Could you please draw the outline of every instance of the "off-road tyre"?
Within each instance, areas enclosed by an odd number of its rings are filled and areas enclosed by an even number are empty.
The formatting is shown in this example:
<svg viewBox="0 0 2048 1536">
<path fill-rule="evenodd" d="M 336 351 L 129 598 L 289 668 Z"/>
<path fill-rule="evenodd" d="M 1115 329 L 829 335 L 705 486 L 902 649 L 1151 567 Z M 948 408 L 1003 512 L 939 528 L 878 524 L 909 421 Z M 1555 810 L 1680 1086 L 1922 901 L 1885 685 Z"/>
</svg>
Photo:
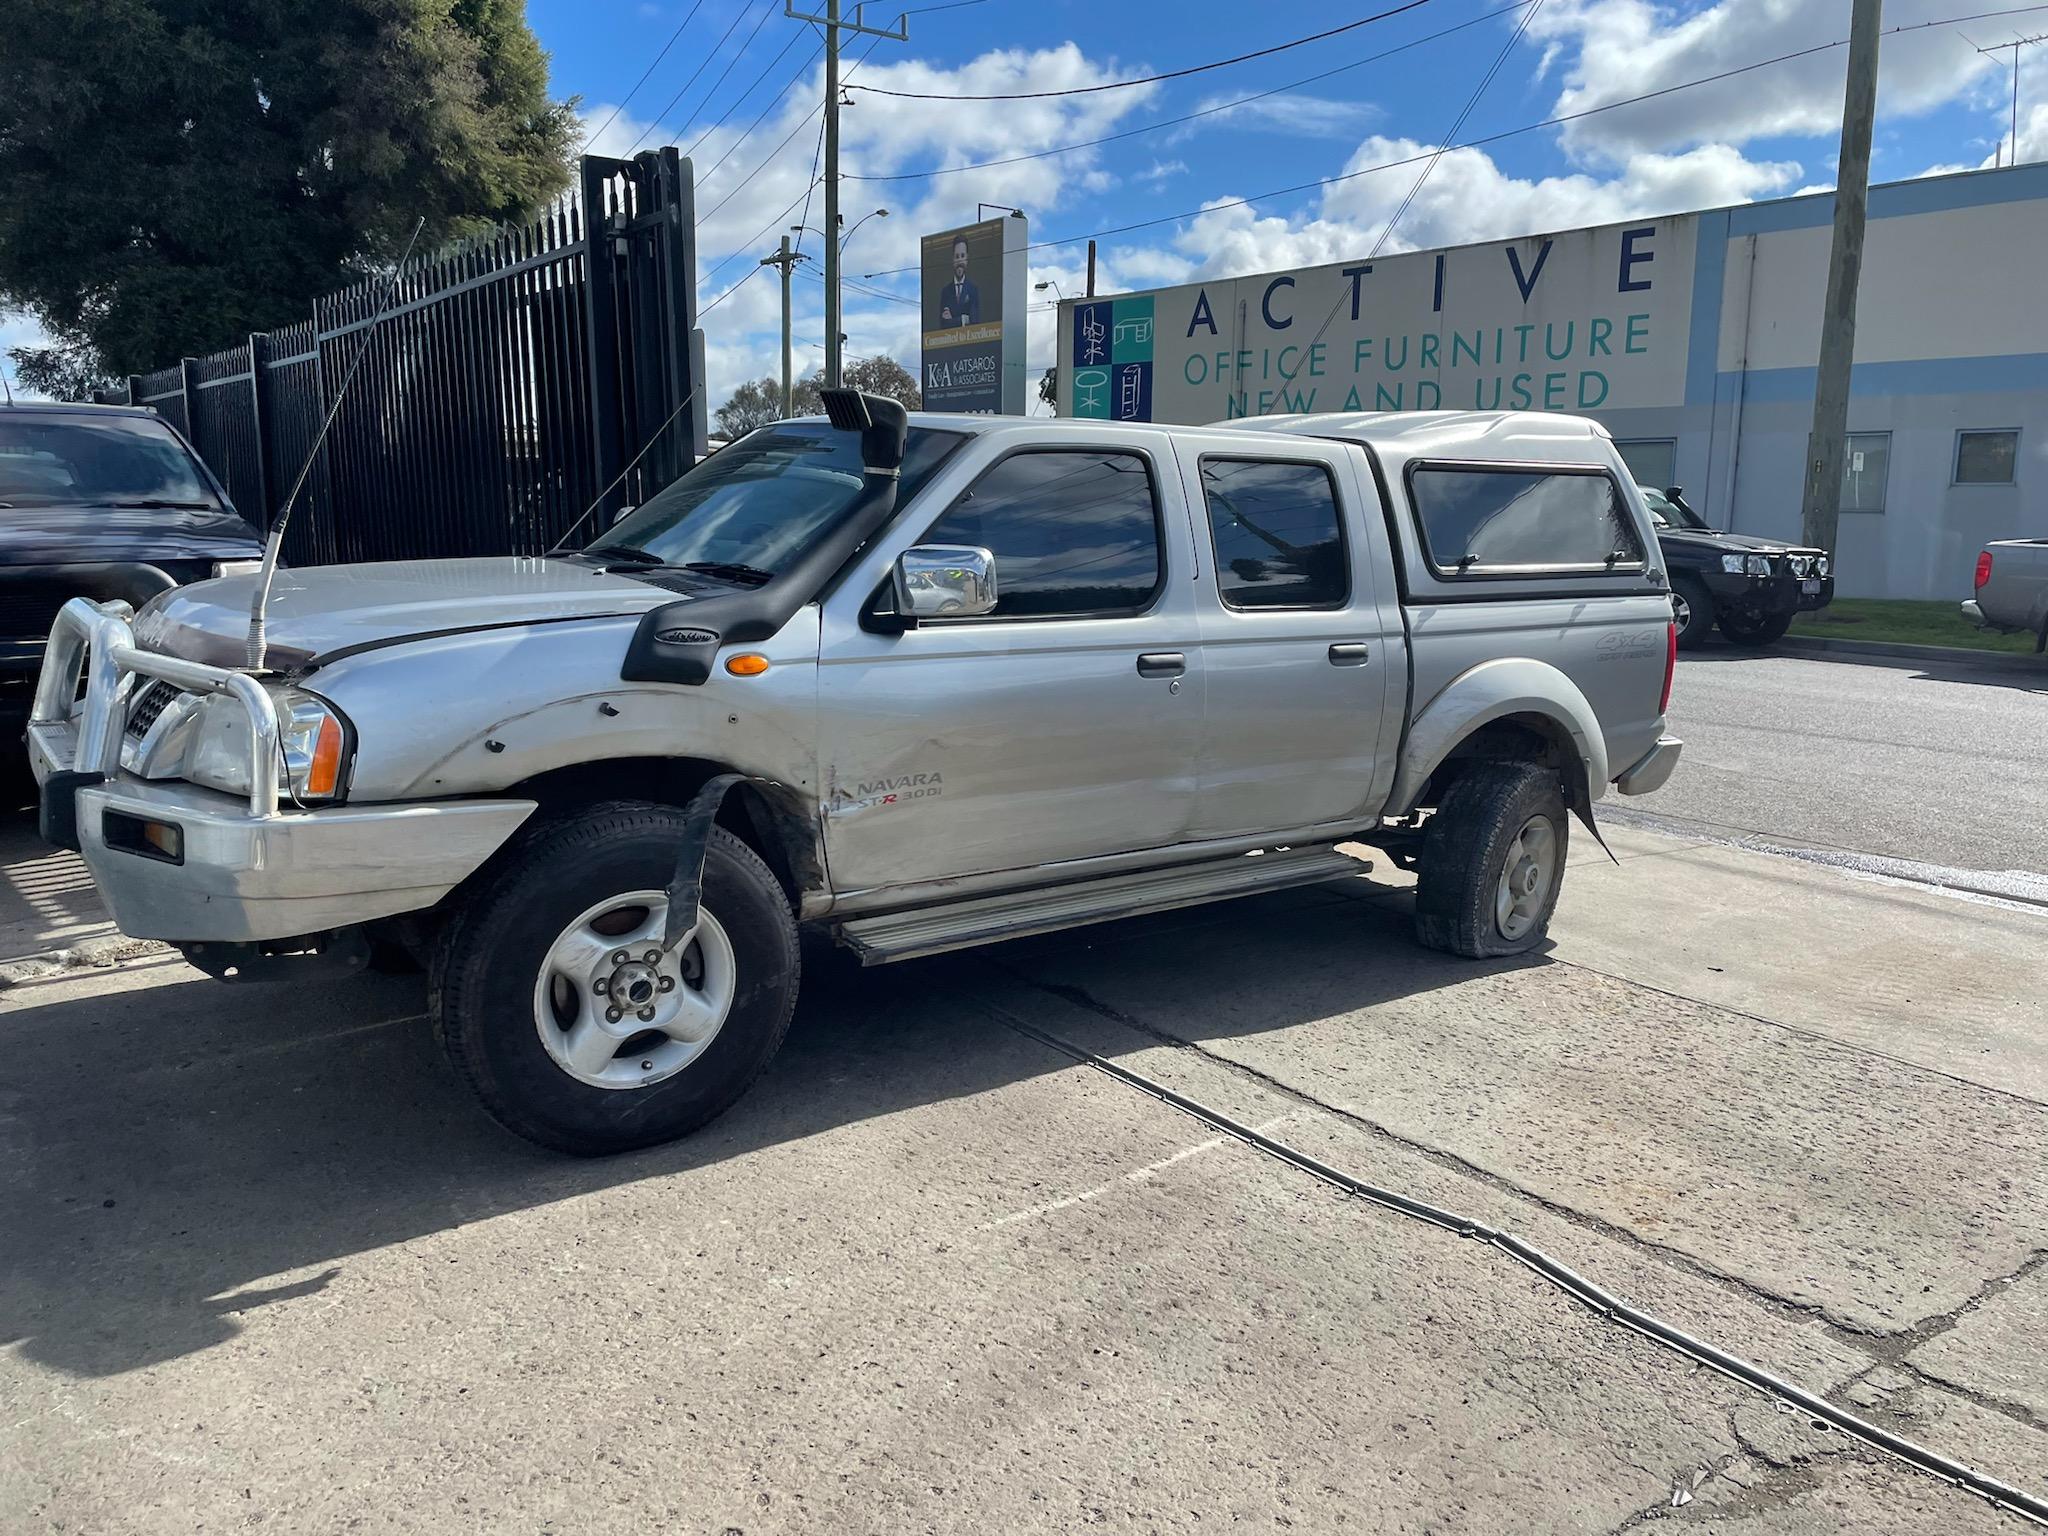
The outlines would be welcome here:
<svg viewBox="0 0 2048 1536">
<path fill-rule="evenodd" d="M 1542 944 L 1561 888 L 1569 839 L 1569 818 L 1557 772 L 1535 764 L 1516 762 L 1483 762 L 1473 765 L 1454 781 L 1424 828 L 1415 907 L 1415 931 L 1418 942 L 1427 947 L 1472 959 L 1522 954 Z M 1501 930 L 1495 903 L 1509 850 L 1532 817 L 1548 818 L 1555 838 L 1554 863 L 1533 926 L 1511 938 Z"/>
<path fill-rule="evenodd" d="M 1786 634 L 1794 616 L 1789 612 L 1768 615 L 1737 610 L 1725 610 L 1718 616 L 1717 623 L 1723 636 L 1732 644 L 1747 648 L 1760 648 L 1774 643 Z"/>
<path fill-rule="evenodd" d="M 1681 649 L 1695 649 L 1704 643 L 1715 626 L 1716 612 L 1714 599 L 1703 583 L 1692 575 L 1680 574 L 1672 577 L 1672 590 L 1675 596 L 1684 600 L 1685 618 L 1678 620 L 1678 607 L 1674 604 L 1674 620 L 1679 622 L 1678 644 Z"/>
<path fill-rule="evenodd" d="M 454 1073 L 503 1127 L 540 1145 L 579 1156 L 604 1155 L 674 1140 L 704 1126 L 733 1104 L 766 1068 L 788 1031 L 802 970 L 797 930 L 788 897 L 759 855 L 723 828 L 712 831 L 704 867 L 703 908 L 717 918 L 733 948 L 738 978 L 730 1011 L 702 1054 L 675 1075 L 650 1086 L 620 1089 L 591 1086 L 570 1076 L 550 1057 L 537 1032 L 534 994 L 543 958 L 560 933 L 589 907 L 619 893 L 665 889 L 672 877 L 685 817 L 676 807 L 620 801 L 596 806 L 527 830 L 441 930 L 430 969 L 429 1010 Z"/>
</svg>

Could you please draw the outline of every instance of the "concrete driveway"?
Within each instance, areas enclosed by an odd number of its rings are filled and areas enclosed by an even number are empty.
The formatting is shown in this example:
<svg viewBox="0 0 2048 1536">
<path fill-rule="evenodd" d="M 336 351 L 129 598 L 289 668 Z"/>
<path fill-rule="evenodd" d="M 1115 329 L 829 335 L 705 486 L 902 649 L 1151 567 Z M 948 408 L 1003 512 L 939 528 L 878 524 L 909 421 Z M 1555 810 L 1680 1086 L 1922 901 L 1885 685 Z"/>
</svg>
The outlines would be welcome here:
<svg viewBox="0 0 2048 1536">
<path fill-rule="evenodd" d="M 2010 1482 L 2048 1489 L 2047 1054 L 2037 1035 L 2044 915 L 1721 847 L 1622 830 L 1619 867 L 1579 844 L 1550 955 L 1477 967 L 1412 949 L 1399 880 L 1367 879 L 865 973 L 817 952 L 789 1046 L 746 1101 L 691 1142 L 605 1162 L 568 1162 L 504 1137 L 464 1100 L 436 1056 L 415 979 L 222 987 L 166 957 L 20 968 L 0 999 L 0 1529 L 653 1532 L 1105 1530 L 1612 1531 L 1664 1522 L 1754 1532 L 2017 1532 L 2022 1523 L 1599 1319 L 1502 1254 L 1360 1203 L 1015 1030 L 1016 1020 L 1102 1054 L 1357 1175 L 1507 1226 L 1665 1318 Z"/>
</svg>

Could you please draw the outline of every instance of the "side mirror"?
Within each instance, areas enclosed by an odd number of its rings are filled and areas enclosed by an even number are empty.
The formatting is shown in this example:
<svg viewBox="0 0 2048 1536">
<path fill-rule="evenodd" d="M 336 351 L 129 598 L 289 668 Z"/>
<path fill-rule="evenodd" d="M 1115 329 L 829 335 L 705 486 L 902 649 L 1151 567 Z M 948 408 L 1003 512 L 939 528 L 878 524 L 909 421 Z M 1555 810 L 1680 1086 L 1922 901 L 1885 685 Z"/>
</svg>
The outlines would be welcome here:
<svg viewBox="0 0 2048 1536">
<path fill-rule="evenodd" d="M 612 525 L 616 526 L 638 509 L 633 504 L 620 507 L 612 518 Z"/>
<path fill-rule="evenodd" d="M 997 581 L 994 557 L 987 548 L 951 545 L 923 545 L 904 551 L 896 561 L 893 580 L 897 614 L 907 620 L 972 617 L 989 614 L 997 603 Z"/>
</svg>

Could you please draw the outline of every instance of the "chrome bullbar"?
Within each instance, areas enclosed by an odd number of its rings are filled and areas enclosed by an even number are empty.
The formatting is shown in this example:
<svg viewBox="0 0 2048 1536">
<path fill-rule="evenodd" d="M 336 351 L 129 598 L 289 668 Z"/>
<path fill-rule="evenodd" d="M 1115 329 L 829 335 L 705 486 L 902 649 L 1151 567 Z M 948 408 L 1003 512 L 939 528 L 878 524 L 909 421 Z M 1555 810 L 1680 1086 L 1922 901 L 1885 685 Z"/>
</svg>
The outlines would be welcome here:
<svg viewBox="0 0 2048 1536">
<path fill-rule="evenodd" d="M 111 779 L 118 771 L 128 712 L 136 677 L 161 679 L 191 693 L 231 695 L 243 705 L 251 721 L 248 809 L 255 818 L 278 814 L 281 762 L 277 714 L 270 693 L 252 675 L 138 649 L 134 642 L 131 606 L 119 601 L 96 604 L 85 598 L 72 598 L 60 609 L 50 636 L 31 711 L 28 730 L 54 755 L 69 736 L 71 770 Z M 84 699 L 77 698 L 82 667 L 88 680 Z"/>
</svg>

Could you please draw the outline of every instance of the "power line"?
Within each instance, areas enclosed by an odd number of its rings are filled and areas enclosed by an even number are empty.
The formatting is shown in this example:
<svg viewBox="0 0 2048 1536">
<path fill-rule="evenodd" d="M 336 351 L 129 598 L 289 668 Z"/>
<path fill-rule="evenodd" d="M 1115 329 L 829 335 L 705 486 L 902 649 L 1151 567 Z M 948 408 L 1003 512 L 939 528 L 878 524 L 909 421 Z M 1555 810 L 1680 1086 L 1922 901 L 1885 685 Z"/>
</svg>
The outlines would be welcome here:
<svg viewBox="0 0 2048 1536">
<path fill-rule="evenodd" d="M 821 45 L 805 61 L 748 126 L 699 180 L 700 187 L 760 126 L 802 80 L 823 51 Z"/>
<path fill-rule="evenodd" d="M 768 19 L 773 13 L 774 0 L 766 0 L 753 29 L 741 46 L 727 63 L 698 105 L 697 111 L 705 110 L 750 48 Z M 680 130 L 686 123 L 691 114 L 685 112 L 678 117 L 676 129 Z M 741 97 L 727 108 L 726 117 L 730 116 L 747 93 L 743 92 Z M 716 124 L 713 129 L 706 129 L 706 134 L 715 130 Z M 726 118 L 720 118 L 719 125 L 724 122 Z M 789 45 L 785 43 L 784 54 Z M 753 86 L 748 86 L 749 93 Z M 698 143 L 702 140 L 701 134 Z M 778 54 L 778 60 L 782 55 Z"/>
<path fill-rule="evenodd" d="M 633 87 L 615 107 L 602 125 L 585 140 L 581 148 L 586 150 L 608 128 L 647 80 L 681 35 L 702 5 L 703 0 L 695 0 L 690 10 L 672 33 L 660 51 L 649 64 Z"/>
<path fill-rule="evenodd" d="M 1525 33 L 1528 26 L 1543 6 L 1544 0 L 1533 0 L 1518 22 L 1510 38 L 1496 57 L 1492 65 L 1476 85 L 1449 130 L 1440 141 L 1436 151 L 1425 165 L 1368 253 L 1366 260 L 1376 258 L 1443 156 L 1445 145 L 1455 141 L 1475 107 Z"/>
<path fill-rule="evenodd" d="M 1555 127 L 1757 71 L 1761 69 L 1846 47 L 1847 38 L 1796 50 L 1648 92 L 1468 140 L 1449 149 L 1480 148 L 1532 132 Z M 1217 202 L 1198 208 L 1076 235 L 1031 243 L 1026 250 L 1050 249 L 1175 222 L 1233 208 L 1250 206 L 1257 201 L 1336 185 L 1381 171 L 1424 162 L 1440 151 L 1434 149 L 1328 177 Z M 1887 28 L 1886 36 L 1950 26 L 1974 20 L 2047 11 L 2048 3 Z M 861 274 L 866 280 L 917 271 L 912 265 Z"/>
<path fill-rule="evenodd" d="M 710 62 L 720 51 L 746 13 L 746 7 L 742 6 L 735 11 L 731 22 L 714 47 L 703 56 L 689 78 L 654 117 L 648 128 L 635 141 L 633 148 L 637 149 L 649 132 L 660 126 L 661 121 L 667 118 L 670 112 L 691 88 Z M 774 0 L 767 0 L 771 6 Z"/>
<path fill-rule="evenodd" d="M 878 182 L 914 180 L 1023 163 L 1133 138 L 1211 116 L 1232 112 L 1244 105 L 1301 88 L 1374 63 L 1525 7 L 1532 0 L 1511 0 L 1508 4 L 1388 49 L 1312 75 L 1218 105 L 1089 140 L 1020 155 L 918 171 L 864 175 L 844 173 L 841 179 Z"/>
<path fill-rule="evenodd" d="M 800 38 L 802 33 L 793 30 L 783 47 L 727 109 L 724 115 L 698 136 L 684 153 L 684 158 L 691 158 L 705 139 L 722 127 L 759 86 L 766 77 L 781 61 Z M 767 110 L 772 110 L 774 103 L 772 99 Z M 781 93 L 774 99 L 779 101 Z"/>
<path fill-rule="evenodd" d="M 1097 93 L 1174 80 L 1262 58 L 1331 38 L 1419 8 L 1431 0 L 1406 0 L 1402 4 L 1346 24 L 1266 48 L 1215 61 L 1143 77 L 1057 90 L 976 94 L 932 93 L 893 90 L 876 87 L 852 87 L 876 95 L 906 99 L 966 102 L 1040 99 Z"/>
<path fill-rule="evenodd" d="M 743 255 L 750 254 L 752 248 L 794 210 L 798 202 L 809 196 L 816 184 L 814 180 L 798 198 L 792 200 L 786 208 L 739 248 L 729 253 L 706 272 L 703 282 L 707 284 L 721 271 L 733 261 Z"/>
</svg>

